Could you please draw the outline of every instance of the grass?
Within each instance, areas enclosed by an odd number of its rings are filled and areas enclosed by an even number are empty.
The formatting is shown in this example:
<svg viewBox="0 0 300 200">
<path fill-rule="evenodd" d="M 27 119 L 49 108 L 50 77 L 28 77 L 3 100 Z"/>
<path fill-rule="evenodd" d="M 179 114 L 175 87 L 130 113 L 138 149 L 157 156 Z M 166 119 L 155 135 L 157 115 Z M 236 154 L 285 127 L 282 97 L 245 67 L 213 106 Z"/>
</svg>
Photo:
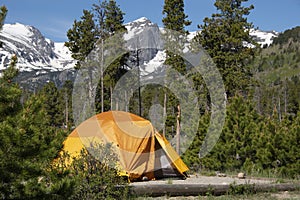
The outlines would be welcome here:
<svg viewBox="0 0 300 200">
<path fill-rule="evenodd" d="M 166 183 L 169 184 L 173 184 L 173 180 L 172 179 L 168 179 Z"/>
</svg>

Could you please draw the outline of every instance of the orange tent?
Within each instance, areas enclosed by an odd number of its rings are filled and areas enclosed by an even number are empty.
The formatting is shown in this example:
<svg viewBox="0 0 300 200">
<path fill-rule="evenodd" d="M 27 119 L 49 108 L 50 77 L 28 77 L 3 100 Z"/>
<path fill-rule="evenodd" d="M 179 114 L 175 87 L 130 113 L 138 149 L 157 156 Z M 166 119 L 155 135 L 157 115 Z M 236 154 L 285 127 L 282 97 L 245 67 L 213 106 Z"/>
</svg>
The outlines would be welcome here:
<svg viewBox="0 0 300 200">
<path fill-rule="evenodd" d="M 95 142 L 112 144 L 114 150 L 118 157 L 118 163 L 121 168 L 121 171 L 125 172 L 131 181 L 147 177 L 149 180 L 170 177 L 185 177 L 188 170 L 188 168 L 167 140 L 161 134 L 157 132 L 149 121 L 131 113 L 120 111 L 109 111 L 93 116 L 79 125 L 67 138 L 64 142 L 64 150 L 72 156 L 78 156 L 82 149 L 89 149 Z"/>
</svg>

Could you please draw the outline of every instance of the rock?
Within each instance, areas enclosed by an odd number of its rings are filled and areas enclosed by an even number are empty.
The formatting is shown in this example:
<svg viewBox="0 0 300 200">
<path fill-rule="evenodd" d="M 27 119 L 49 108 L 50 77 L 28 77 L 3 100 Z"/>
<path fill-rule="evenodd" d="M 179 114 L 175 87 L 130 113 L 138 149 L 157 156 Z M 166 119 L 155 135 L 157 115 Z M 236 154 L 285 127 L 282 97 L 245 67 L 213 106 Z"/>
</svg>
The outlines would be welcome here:
<svg viewBox="0 0 300 200">
<path fill-rule="evenodd" d="M 225 177 L 228 176 L 224 173 L 220 173 L 219 171 L 216 171 L 216 176 L 219 177 Z"/>
<path fill-rule="evenodd" d="M 246 174 L 241 172 L 242 173 L 238 173 L 237 177 L 240 179 L 245 179 L 246 178 Z"/>
<path fill-rule="evenodd" d="M 226 177 L 227 175 L 223 173 L 220 173 L 216 176 L 221 177 Z"/>
</svg>

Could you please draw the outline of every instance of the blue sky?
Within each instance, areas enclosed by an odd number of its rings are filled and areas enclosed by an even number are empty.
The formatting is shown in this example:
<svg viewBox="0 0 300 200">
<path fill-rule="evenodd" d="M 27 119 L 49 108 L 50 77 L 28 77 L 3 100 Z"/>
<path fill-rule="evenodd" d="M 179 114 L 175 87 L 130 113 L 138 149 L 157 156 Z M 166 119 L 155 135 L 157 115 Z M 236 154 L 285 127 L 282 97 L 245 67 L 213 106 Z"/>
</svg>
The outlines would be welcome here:
<svg viewBox="0 0 300 200">
<path fill-rule="evenodd" d="M 46 37 L 56 41 L 62 42 L 67 40 L 66 33 L 68 29 L 72 27 L 73 21 L 81 17 L 83 9 L 91 9 L 93 3 L 97 3 L 99 0 L 1 0 L 0 5 L 5 5 L 8 9 L 8 14 L 6 19 L 6 23 L 13 23 L 17 22 L 34 26 L 40 30 Z M 253 4 L 255 8 L 248 17 L 248 21 L 253 22 L 254 26 L 259 28 L 262 30 L 275 30 L 281 32 L 285 30 L 296 26 L 300 26 L 300 16 L 299 12 L 300 8 L 300 0 L 249 0 L 246 5 Z M 144 16 L 161 26 L 162 12 L 164 0 L 116 0 L 125 14 L 125 22 L 128 22 Z M 214 0 L 185 0 L 185 11 L 192 23 L 187 29 L 191 31 L 197 30 L 197 24 L 201 24 L 205 17 L 210 17 L 215 11 Z"/>
</svg>

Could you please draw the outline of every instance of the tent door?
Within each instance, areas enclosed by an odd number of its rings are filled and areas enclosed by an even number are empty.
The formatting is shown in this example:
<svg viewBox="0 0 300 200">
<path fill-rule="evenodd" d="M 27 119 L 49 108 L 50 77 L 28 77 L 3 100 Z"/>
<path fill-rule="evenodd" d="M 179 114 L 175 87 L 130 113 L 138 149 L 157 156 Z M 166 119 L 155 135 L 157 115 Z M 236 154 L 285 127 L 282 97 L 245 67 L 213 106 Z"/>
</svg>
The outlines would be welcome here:
<svg viewBox="0 0 300 200">
<path fill-rule="evenodd" d="M 154 175 L 156 179 L 169 178 L 181 178 L 184 176 L 180 173 L 179 173 L 175 166 L 172 163 L 172 162 L 166 153 L 157 140 L 155 138 L 155 164 Z"/>
</svg>

